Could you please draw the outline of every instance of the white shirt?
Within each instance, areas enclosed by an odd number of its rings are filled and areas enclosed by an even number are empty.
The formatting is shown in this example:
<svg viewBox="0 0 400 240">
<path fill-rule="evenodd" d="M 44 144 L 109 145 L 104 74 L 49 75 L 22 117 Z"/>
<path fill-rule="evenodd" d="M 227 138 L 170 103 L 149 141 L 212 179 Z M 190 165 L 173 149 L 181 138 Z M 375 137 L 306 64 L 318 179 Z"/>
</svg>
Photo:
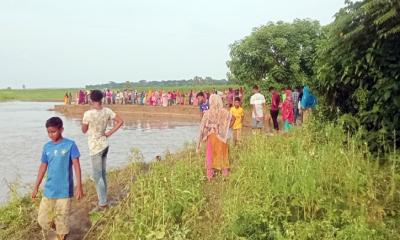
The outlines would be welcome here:
<svg viewBox="0 0 400 240">
<path fill-rule="evenodd" d="M 263 111 L 263 104 L 267 103 L 266 102 L 265 98 L 262 94 L 258 93 L 253 94 L 250 99 L 250 104 L 253 105 L 255 110 L 252 111 L 252 118 L 261 118 L 264 116 Z"/>
<path fill-rule="evenodd" d="M 84 113 L 82 124 L 89 124 L 88 133 L 88 139 L 89 151 L 91 156 L 95 155 L 99 153 L 109 146 L 108 143 L 106 135 L 105 137 L 105 132 L 109 121 L 115 118 L 116 114 L 110 109 L 105 107 L 100 110 L 94 109 L 89 110 Z"/>
</svg>

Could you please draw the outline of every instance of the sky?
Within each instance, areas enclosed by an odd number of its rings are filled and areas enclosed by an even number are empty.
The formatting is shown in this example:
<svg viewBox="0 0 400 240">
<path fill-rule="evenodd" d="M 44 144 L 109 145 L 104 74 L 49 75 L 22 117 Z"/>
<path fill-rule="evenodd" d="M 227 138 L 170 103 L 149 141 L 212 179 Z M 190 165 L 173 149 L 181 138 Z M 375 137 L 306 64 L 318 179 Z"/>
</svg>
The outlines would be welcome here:
<svg viewBox="0 0 400 240">
<path fill-rule="evenodd" d="M 218 79 L 226 78 L 227 69 L 226 62 L 229 58 L 229 45 L 251 33 L 252 29 L 272 21 L 282 20 L 290 22 L 297 18 L 308 18 L 318 20 L 324 25 L 333 21 L 333 16 L 344 4 L 344 0 L 166 0 L 71 0 L 65 1 L 43 0 L 0 0 L 0 88 L 21 88 L 24 83 L 27 88 L 83 87 L 89 84 L 146 80 L 190 79 L 196 76 L 208 76 Z"/>
</svg>

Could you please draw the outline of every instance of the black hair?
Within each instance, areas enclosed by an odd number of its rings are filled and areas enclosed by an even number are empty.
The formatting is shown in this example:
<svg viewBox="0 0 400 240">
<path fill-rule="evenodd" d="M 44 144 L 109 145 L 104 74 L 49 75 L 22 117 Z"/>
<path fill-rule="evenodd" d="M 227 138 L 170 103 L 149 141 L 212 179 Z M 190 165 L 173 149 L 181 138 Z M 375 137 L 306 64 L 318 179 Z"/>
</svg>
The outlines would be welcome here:
<svg viewBox="0 0 400 240">
<path fill-rule="evenodd" d="M 275 90 L 275 88 L 271 86 L 270 88 L 269 86 L 269 91 Z"/>
<path fill-rule="evenodd" d="M 234 101 L 238 101 L 241 102 L 241 101 L 240 97 L 235 97 Z"/>
<path fill-rule="evenodd" d="M 198 92 L 200 93 L 197 93 L 196 97 L 201 97 L 199 96 L 204 97 L 204 93 L 202 92 Z"/>
<path fill-rule="evenodd" d="M 45 125 L 47 129 L 48 128 L 50 127 L 54 127 L 58 129 L 64 128 L 63 127 L 63 120 L 62 122 L 61 118 L 57 117 L 52 117 L 47 120 Z"/>
<path fill-rule="evenodd" d="M 259 88 L 258 85 L 254 85 L 253 88 L 253 90 L 257 90 L 258 92 Z"/>
<path fill-rule="evenodd" d="M 90 99 L 94 102 L 100 102 L 101 104 L 103 97 L 103 93 L 99 90 L 92 90 L 90 94 Z"/>
</svg>

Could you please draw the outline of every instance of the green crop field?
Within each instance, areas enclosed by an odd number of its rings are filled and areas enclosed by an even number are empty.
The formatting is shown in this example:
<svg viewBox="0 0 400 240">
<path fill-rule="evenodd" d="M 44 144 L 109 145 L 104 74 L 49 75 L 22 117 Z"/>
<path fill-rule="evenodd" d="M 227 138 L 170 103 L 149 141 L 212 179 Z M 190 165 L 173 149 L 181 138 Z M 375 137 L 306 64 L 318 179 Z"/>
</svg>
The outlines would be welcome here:
<svg viewBox="0 0 400 240">
<path fill-rule="evenodd" d="M 25 101 L 63 101 L 63 98 L 66 92 L 72 92 L 72 93 L 76 91 L 76 89 L 27 89 L 25 90 L 0 90 L 0 101 L 10 101 L 14 100 Z"/>
</svg>

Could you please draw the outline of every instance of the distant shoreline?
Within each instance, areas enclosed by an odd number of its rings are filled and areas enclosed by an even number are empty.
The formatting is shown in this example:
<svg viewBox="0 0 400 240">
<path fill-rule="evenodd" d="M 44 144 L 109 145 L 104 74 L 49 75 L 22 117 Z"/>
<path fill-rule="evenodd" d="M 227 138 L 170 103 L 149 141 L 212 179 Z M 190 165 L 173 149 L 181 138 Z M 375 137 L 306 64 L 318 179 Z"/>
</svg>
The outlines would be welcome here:
<svg viewBox="0 0 400 240">
<path fill-rule="evenodd" d="M 26 90 L 20 89 L 0 89 L 0 102 L 11 101 L 37 102 L 63 102 L 65 94 L 68 92 L 73 92 L 77 89 L 24 89 Z"/>
</svg>

